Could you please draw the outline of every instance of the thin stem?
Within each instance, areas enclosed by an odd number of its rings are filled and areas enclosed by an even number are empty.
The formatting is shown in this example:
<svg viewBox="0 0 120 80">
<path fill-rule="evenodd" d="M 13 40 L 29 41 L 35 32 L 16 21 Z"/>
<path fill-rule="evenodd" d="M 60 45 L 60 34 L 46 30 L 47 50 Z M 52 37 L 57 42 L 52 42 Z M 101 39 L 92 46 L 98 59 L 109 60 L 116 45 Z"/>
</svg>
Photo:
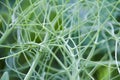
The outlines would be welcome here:
<svg viewBox="0 0 120 80">
<path fill-rule="evenodd" d="M 32 65 L 24 79 L 25 80 L 29 80 L 31 76 L 34 71 L 34 70 L 37 65 L 39 61 L 40 55 L 40 53 L 37 53 L 34 61 L 33 61 Z"/>
<path fill-rule="evenodd" d="M 120 70 L 119 65 L 117 59 L 117 51 L 118 45 L 117 47 L 118 41 L 119 40 L 116 40 L 115 47 L 115 59 L 116 65 L 119 73 L 120 75 Z"/>
<path fill-rule="evenodd" d="M 6 30 L 6 31 L 0 39 L 0 44 L 2 44 L 12 31 L 14 28 L 15 27 L 11 27 L 11 28 Z"/>
</svg>

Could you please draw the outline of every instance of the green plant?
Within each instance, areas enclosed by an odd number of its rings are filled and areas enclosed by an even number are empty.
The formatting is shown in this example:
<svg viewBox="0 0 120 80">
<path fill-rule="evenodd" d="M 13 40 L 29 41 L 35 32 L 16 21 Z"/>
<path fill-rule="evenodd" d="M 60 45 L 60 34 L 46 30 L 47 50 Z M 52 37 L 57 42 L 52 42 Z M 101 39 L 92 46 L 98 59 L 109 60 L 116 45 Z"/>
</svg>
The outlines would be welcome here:
<svg viewBox="0 0 120 80">
<path fill-rule="evenodd" d="M 0 75 L 2 80 L 6 78 L 6 80 L 118 80 L 120 77 L 119 63 L 120 57 L 119 59 L 120 52 L 119 47 L 120 49 L 119 37 L 120 33 L 119 26 L 120 18 L 119 20 L 120 14 L 119 16 L 120 1 L 114 0 L 56 0 L 1 0 L 0 3 L 0 61 Z"/>
</svg>

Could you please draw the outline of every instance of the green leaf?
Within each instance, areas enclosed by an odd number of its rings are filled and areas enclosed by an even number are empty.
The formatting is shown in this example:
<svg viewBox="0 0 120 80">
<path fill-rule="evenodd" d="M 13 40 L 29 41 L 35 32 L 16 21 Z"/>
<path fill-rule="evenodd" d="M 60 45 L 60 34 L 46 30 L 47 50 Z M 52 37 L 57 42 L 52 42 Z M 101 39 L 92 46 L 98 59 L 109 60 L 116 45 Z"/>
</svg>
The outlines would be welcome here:
<svg viewBox="0 0 120 80">
<path fill-rule="evenodd" d="M 9 76 L 8 72 L 4 72 L 4 73 L 1 78 L 0 80 L 9 80 Z"/>
</svg>

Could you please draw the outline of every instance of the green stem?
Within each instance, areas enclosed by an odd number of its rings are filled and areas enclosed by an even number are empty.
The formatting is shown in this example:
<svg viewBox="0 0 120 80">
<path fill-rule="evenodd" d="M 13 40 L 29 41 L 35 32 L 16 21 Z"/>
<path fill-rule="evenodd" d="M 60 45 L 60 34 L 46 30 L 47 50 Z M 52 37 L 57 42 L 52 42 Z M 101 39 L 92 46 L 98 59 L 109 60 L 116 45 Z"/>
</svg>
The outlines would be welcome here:
<svg viewBox="0 0 120 80">
<path fill-rule="evenodd" d="M 37 53 L 36 57 L 31 66 L 31 67 L 28 72 L 24 79 L 25 80 L 29 80 L 34 70 L 38 63 L 40 57 L 40 53 Z"/>
<path fill-rule="evenodd" d="M 0 39 L 0 44 L 2 44 L 8 36 L 12 31 L 14 27 L 10 27 L 12 28 L 6 30 L 2 37 Z"/>
</svg>

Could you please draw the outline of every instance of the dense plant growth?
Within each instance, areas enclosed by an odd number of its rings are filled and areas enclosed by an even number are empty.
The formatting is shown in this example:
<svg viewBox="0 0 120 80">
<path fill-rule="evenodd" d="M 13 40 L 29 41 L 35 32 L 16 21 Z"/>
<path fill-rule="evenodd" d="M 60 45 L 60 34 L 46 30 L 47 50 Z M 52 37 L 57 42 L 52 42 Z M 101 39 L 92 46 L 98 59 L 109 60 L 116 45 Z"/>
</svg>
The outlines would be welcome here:
<svg viewBox="0 0 120 80">
<path fill-rule="evenodd" d="M 0 76 L 1 80 L 119 80 L 120 78 L 120 50 L 120 21 L 120 0 L 0 0 Z"/>
</svg>

